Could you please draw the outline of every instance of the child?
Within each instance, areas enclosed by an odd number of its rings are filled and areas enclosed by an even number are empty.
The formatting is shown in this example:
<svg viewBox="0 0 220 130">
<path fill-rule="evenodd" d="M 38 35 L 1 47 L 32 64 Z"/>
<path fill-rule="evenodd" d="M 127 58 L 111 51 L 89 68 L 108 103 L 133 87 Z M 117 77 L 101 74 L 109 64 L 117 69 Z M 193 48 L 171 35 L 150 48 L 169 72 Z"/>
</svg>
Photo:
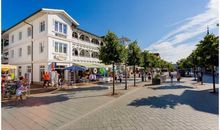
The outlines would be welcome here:
<svg viewBox="0 0 220 130">
<path fill-rule="evenodd" d="M 23 77 L 20 77 L 18 83 L 17 82 L 16 96 L 15 102 L 17 102 L 17 101 L 20 96 L 20 100 L 24 100 L 22 98 L 23 84 Z"/>
</svg>

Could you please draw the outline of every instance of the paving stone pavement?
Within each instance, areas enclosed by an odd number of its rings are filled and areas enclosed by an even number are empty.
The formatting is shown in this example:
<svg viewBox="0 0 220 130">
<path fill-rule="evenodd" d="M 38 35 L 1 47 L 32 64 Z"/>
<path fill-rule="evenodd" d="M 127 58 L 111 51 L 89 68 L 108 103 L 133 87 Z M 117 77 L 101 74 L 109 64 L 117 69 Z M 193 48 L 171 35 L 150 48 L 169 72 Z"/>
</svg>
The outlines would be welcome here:
<svg viewBox="0 0 220 130">
<path fill-rule="evenodd" d="M 212 86 L 207 84 L 202 86 L 198 85 L 195 88 L 195 84 L 192 86 L 191 78 L 190 80 L 186 79 L 188 80 L 181 83 L 169 84 L 158 86 L 150 86 L 141 88 L 133 93 L 124 96 L 112 103 L 107 105 L 103 108 L 85 117 L 80 120 L 69 123 L 59 128 L 61 130 L 215 130 L 219 129 L 218 122 L 218 94 L 211 94 L 206 90 Z"/>
<path fill-rule="evenodd" d="M 47 93 L 37 94 L 33 95 L 26 100 L 19 103 L 16 106 L 11 103 L 2 105 L 2 129 L 5 130 L 52 130 L 56 129 L 69 122 L 78 118 L 104 104 L 116 98 L 115 97 L 107 96 L 102 95 L 112 92 L 110 87 L 105 85 L 97 85 L 92 87 L 82 88 L 76 88 L 72 90 L 66 91 L 57 92 L 53 94 Z M 116 87 L 116 91 L 123 91 L 124 85 L 119 83 Z"/>
<path fill-rule="evenodd" d="M 107 92 L 112 91 L 96 85 L 94 88 L 83 89 L 82 91 L 75 91 L 61 92 L 53 94 L 42 94 L 31 97 L 26 101 L 16 106 L 2 106 L 2 129 L 7 130 L 53 130 L 57 129 L 64 130 L 68 129 L 73 130 L 120 130 L 124 129 L 129 130 L 173 130 L 214 130 L 218 129 L 218 95 L 209 93 L 206 89 L 211 88 L 211 85 L 206 84 L 202 86 L 188 80 L 178 84 L 169 85 L 170 83 L 159 86 L 150 86 L 134 88 L 130 88 L 125 94 L 117 98 L 108 96 L 102 96 Z M 122 84 L 119 88 L 124 86 Z"/>
</svg>

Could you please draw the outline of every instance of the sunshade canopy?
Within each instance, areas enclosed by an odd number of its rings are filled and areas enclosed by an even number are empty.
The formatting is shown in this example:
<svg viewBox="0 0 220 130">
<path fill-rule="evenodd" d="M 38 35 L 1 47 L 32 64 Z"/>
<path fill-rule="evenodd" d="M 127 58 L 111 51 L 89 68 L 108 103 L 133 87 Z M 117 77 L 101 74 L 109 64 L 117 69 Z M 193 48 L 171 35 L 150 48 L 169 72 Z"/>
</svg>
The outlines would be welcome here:
<svg viewBox="0 0 220 130">
<path fill-rule="evenodd" d="M 85 67 L 75 66 L 71 66 L 64 69 L 67 70 L 74 72 L 75 71 L 85 71 L 87 69 Z"/>
<path fill-rule="evenodd" d="M 106 68 L 107 66 L 103 64 L 99 63 L 75 63 L 78 65 L 83 66 L 87 68 Z"/>
<path fill-rule="evenodd" d="M 17 67 L 13 65 L 6 65 L 2 64 L 1 66 L 1 70 L 4 72 L 7 71 L 17 69 Z"/>
</svg>

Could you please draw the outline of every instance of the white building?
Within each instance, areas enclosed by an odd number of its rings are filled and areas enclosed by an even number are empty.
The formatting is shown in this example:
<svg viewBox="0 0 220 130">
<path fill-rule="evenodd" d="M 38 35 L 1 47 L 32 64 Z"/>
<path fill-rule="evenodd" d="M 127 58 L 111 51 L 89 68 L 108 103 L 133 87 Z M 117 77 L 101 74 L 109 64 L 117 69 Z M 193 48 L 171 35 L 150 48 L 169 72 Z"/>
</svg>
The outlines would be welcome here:
<svg viewBox="0 0 220 130">
<path fill-rule="evenodd" d="M 52 62 L 56 64 L 56 69 L 59 71 L 66 67 L 70 66 L 74 63 L 86 66 L 90 66 L 92 65 L 97 66 L 101 65 L 98 56 L 98 49 L 103 43 L 101 42 L 102 38 L 78 28 L 77 26 L 79 25 L 74 19 L 63 10 L 51 9 L 45 9 L 43 8 L 34 13 L 10 28 L 3 33 L 3 35 L 7 35 L 9 39 L 9 44 L 3 54 L 5 53 L 8 54 L 8 64 L 15 65 L 18 67 L 18 76 L 23 75 L 28 72 L 30 72 L 33 64 L 33 82 L 41 82 L 42 72 L 45 71 L 50 71 L 51 66 Z M 32 41 L 33 43 L 33 54 L 32 51 Z M 33 40 L 32 37 L 32 31 L 33 33 Z M 32 24 L 33 26 L 33 31 L 32 28 Z"/>
</svg>

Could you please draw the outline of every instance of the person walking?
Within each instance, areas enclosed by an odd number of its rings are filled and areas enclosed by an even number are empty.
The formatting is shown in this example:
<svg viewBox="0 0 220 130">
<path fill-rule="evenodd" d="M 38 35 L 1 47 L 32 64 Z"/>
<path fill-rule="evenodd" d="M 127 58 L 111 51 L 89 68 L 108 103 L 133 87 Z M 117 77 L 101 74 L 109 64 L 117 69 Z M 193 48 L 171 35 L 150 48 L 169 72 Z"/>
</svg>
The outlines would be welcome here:
<svg viewBox="0 0 220 130">
<path fill-rule="evenodd" d="M 44 82 L 43 87 L 47 87 L 45 88 L 49 87 L 49 84 L 50 76 L 48 72 L 45 72 L 43 76 Z M 47 84 L 47 85 L 46 86 L 46 84 Z"/>
<path fill-rule="evenodd" d="M 122 82 L 122 74 L 119 74 L 119 80 L 121 84 Z"/>
<path fill-rule="evenodd" d="M 170 72 L 169 71 L 169 75 L 171 79 L 171 83 L 173 83 L 173 74 Z"/>
<path fill-rule="evenodd" d="M 23 79 L 25 79 L 21 76 L 19 79 L 19 81 L 17 83 L 16 95 L 15 104 L 16 104 L 19 97 L 20 97 L 21 102 L 23 99 L 22 98 L 23 84 Z"/>
<path fill-rule="evenodd" d="M 178 82 L 180 82 L 181 76 L 178 70 L 177 73 L 176 77 Z"/>
</svg>

